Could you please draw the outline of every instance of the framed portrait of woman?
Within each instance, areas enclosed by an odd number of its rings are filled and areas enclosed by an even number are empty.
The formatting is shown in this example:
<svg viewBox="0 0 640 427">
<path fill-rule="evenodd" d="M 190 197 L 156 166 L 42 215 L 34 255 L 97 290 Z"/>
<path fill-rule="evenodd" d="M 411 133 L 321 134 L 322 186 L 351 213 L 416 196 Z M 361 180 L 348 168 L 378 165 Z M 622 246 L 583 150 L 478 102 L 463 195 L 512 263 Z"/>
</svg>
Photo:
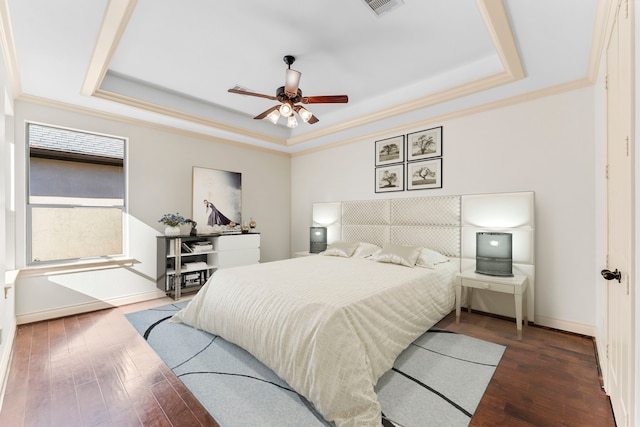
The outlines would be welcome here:
<svg viewBox="0 0 640 427">
<path fill-rule="evenodd" d="M 197 222 L 198 226 L 224 226 L 232 222 L 241 224 L 241 203 L 242 199 L 241 192 L 241 173 L 198 167 L 193 167 L 193 176 L 192 215 L 191 219 Z"/>
</svg>

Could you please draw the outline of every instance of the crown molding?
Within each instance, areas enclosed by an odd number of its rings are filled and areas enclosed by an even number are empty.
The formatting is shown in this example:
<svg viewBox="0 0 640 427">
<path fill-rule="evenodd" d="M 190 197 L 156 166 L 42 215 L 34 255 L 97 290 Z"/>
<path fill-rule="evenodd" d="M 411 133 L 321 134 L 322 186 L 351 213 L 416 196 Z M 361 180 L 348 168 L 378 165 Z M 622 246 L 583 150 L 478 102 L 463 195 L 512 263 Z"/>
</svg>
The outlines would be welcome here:
<svg viewBox="0 0 640 427">
<path fill-rule="evenodd" d="M 584 78 L 561 84 L 499 100 L 436 116 L 427 119 L 400 125 L 377 132 L 367 134 L 334 143 L 297 152 L 291 154 L 291 157 L 297 157 L 306 155 L 365 140 L 374 140 L 381 139 L 390 135 L 403 134 L 409 129 L 426 127 L 435 124 L 439 124 L 446 121 L 525 102 L 582 88 L 593 85 L 592 81 L 586 77 Z"/>
<path fill-rule="evenodd" d="M 106 74 L 110 62 L 114 54 L 136 6 L 137 0 L 109 0 L 101 25 L 94 49 L 81 90 L 81 95 L 90 96 L 94 95 L 100 86 Z"/>
<path fill-rule="evenodd" d="M 610 0 L 598 0 L 597 7 L 596 16 L 588 66 L 587 77 L 591 82 L 595 82 L 599 71 L 600 62 L 605 48 L 605 43 L 608 38 L 608 34 L 613 23 L 614 1 Z"/>
<path fill-rule="evenodd" d="M 91 116 L 114 121 L 172 133 L 178 135 L 195 138 L 237 147 L 271 154 L 275 154 L 286 157 L 290 157 L 290 154 L 282 151 L 261 147 L 246 143 L 214 136 L 198 132 L 186 130 L 172 126 L 164 125 L 148 121 L 106 112 L 89 108 L 29 95 L 24 94 L 17 98 L 18 101 L 48 107 L 56 108 L 75 113 L 91 115 Z"/>
<path fill-rule="evenodd" d="M 525 77 L 524 71 L 508 17 L 501 0 L 475 0 L 486 27 L 492 39 L 494 46 L 505 71 L 460 85 L 404 103 L 333 126 L 288 139 L 286 144 L 290 146 L 349 129 L 382 120 L 418 109 L 427 107 L 472 94 L 477 93 L 514 82 Z"/>
<path fill-rule="evenodd" d="M 482 17 L 506 72 L 514 81 L 524 78 L 525 74 L 507 13 L 504 7 L 502 0 L 475 0 Z"/>
<path fill-rule="evenodd" d="M 431 95 L 408 102 L 374 113 L 365 115 L 355 119 L 346 121 L 337 125 L 316 131 L 309 132 L 305 134 L 287 140 L 287 145 L 291 146 L 336 133 L 385 119 L 422 108 L 424 108 L 485 90 L 500 86 L 514 81 L 509 75 L 503 72 L 460 85 L 454 87 Z"/>
<path fill-rule="evenodd" d="M 512 82 L 524 77 L 524 71 L 507 15 L 502 0 L 475 0 L 504 68 L 504 72 L 476 80 L 381 111 L 354 119 L 347 122 L 286 140 L 227 125 L 99 89 L 111 59 L 120 41 L 138 0 L 109 0 L 98 37 L 82 88 L 83 92 L 88 91 L 89 95 L 157 113 L 285 146 L 291 146 L 421 108 L 475 93 Z M 14 98 L 24 101 L 92 115 L 231 145 L 286 156 L 294 157 L 365 139 L 372 139 L 387 134 L 463 116 L 587 86 L 596 80 L 601 57 L 612 22 L 612 16 L 617 0 L 598 0 L 594 33 L 586 78 L 540 90 L 485 104 L 345 140 L 324 146 L 301 151 L 291 154 L 275 149 L 264 148 L 241 142 L 169 126 L 72 105 L 23 94 L 7 0 L 0 0 L 0 42 L 5 58 Z"/>
<path fill-rule="evenodd" d="M 252 138 L 256 138 L 280 145 L 291 146 L 402 114 L 411 111 L 513 82 L 524 77 L 523 69 L 506 11 L 501 0 L 475 0 L 504 68 L 503 72 L 479 79 L 370 114 L 365 115 L 342 123 L 286 139 L 278 138 L 189 114 L 184 113 L 155 104 L 100 89 L 112 57 L 119 43 L 133 11 L 137 0 L 110 0 L 102 24 L 101 28 L 88 69 L 81 93 L 88 96 L 92 96 L 208 126 Z"/>
<path fill-rule="evenodd" d="M 280 145 L 285 145 L 285 140 L 266 134 L 252 131 L 205 118 L 195 115 L 179 111 L 155 104 L 101 89 L 98 89 L 93 95 L 94 97 L 130 106 L 152 112 L 198 124 L 260 140 Z"/>
<path fill-rule="evenodd" d="M 72 112 L 91 115 L 97 117 L 169 132 L 175 134 L 181 135 L 272 154 L 293 158 L 310 154 L 365 140 L 374 140 L 393 134 L 403 133 L 408 129 L 423 127 L 466 116 L 521 103 L 586 87 L 594 84 L 588 77 L 577 80 L 487 103 L 469 108 L 431 117 L 427 119 L 400 125 L 380 131 L 374 132 L 343 140 L 338 142 L 291 153 L 256 146 L 244 143 L 165 125 L 83 107 L 24 94 L 19 97 L 19 101 L 61 109 Z"/>
</svg>

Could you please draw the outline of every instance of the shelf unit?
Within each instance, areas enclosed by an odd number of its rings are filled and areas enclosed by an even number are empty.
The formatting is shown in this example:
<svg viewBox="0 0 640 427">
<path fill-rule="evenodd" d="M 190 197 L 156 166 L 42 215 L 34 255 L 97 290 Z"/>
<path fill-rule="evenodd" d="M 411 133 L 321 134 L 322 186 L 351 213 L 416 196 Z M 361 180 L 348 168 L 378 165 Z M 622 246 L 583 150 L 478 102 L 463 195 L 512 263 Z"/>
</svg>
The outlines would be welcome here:
<svg viewBox="0 0 640 427">
<path fill-rule="evenodd" d="M 157 267 L 157 287 L 168 295 L 178 300 L 182 294 L 196 292 L 202 287 L 215 271 L 221 268 L 251 264 L 259 262 L 260 256 L 260 236 L 256 233 L 248 234 L 231 234 L 223 235 L 217 234 L 192 236 L 188 235 L 172 236 L 158 236 L 157 249 L 158 258 Z"/>
</svg>

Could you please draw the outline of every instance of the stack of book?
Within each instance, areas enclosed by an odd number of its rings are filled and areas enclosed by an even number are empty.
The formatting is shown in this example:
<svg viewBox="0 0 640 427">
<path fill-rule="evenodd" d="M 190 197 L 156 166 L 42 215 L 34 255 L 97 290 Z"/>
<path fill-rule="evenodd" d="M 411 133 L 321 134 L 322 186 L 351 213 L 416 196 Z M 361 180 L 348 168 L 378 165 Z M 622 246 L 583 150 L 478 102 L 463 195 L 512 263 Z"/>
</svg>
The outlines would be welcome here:
<svg viewBox="0 0 640 427">
<path fill-rule="evenodd" d="M 207 263 L 205 262 L 189 262 L 191 263 L 186 263 L 182 265 L 182 267 L 183 271 L 193 271 L 204 270 L 208 268 Z"/>
<path fill-rule="evenodd" d="M 200 273 L 198 272 L 194 272 L 196 273 L 185 274 L 184 279 L 184 285 L 187 286 L 198 286 L 202 284 L 202 278 Z"/>
<path fill-rule="evenodd" d="M 211 242 L 209 241 L 196 241 L 198 242 L 194 242 L 191 244 L 191 248 L 193 252 L 202 252 L 209 251 L 213 250 L 213 246 Z"/>
</svg>

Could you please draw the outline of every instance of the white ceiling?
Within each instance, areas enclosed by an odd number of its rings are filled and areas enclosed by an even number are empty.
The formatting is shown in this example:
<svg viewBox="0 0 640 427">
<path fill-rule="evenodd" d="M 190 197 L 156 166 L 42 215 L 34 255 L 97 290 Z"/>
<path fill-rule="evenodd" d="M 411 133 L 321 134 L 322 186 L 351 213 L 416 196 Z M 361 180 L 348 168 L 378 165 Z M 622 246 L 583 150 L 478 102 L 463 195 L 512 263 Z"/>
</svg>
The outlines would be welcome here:
<svg viewBox="0 0 640 427">
<path fill-rule="evenodd" d="M 361 0 L 247 0 L 225 1 L 197 0 L 1 0 L 8 3 L 19 88 L 23 96 L 42 98 L 267 148 L 292 153 L 323 145 L 380 133 L 398 126 L 410 126 L 454 111 L 585 79 L 595 64 L 592 51 L 604 0 L 409 0 L 379 17 Z M 302 73 L 300 86 L 305 96 L 348 94 L 349 104 L 311 104 L 307 106 L 321 121 L 312 125 L 301 122 L 294 130 L 253 117 L 276 104 L 271 100 L 226 92 L 236 85 L 271 96 L 284 83 L 284 54 L 297 57 L 292 67 Z"/>
</svg>

